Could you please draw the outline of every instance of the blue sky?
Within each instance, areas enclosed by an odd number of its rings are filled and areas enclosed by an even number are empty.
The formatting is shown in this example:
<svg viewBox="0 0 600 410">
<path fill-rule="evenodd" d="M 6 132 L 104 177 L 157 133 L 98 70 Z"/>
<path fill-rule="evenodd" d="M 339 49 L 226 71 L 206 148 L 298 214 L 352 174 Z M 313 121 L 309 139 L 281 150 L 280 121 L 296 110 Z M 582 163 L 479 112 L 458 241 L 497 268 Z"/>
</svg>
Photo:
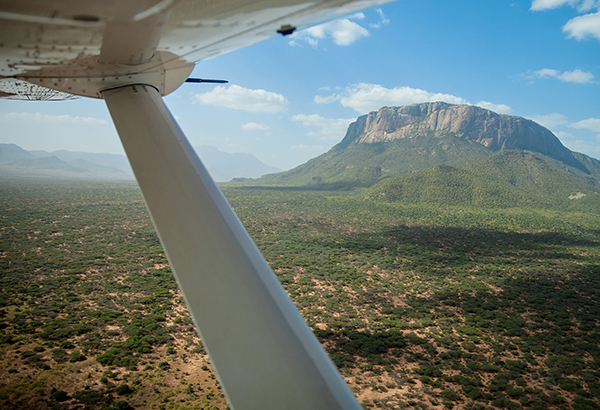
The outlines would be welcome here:
<svg viewBox="0 0 600 410">
<path fill-rule="evenodd" d="M 267 164 L 284 169 L 292 168 L 326 151 L 342 139 L 348 124 L 359 116 L 382 107 L 438 100 L 479 105 L 497 112 L 533 119 L 552 130 L 568 148 L 600 159 L 600 0 L 534 0 L 509 2 L 494 0 L 400 0 L 296 33 L 292 36 L 275 38 L 198 64 L 192 76 L 230 80 L 228 85 L 186 84 L 166 98 L 166 102 L 194 146 L 212 145 L 226 152 L 249 152 Z M 38 149 L 122 153 L 119 141 L 103 101 L 87 99 L 63 102 L 27 102 L 0 100 L 0 142 L 17 144 L 28 150 Z"/>
</svg>

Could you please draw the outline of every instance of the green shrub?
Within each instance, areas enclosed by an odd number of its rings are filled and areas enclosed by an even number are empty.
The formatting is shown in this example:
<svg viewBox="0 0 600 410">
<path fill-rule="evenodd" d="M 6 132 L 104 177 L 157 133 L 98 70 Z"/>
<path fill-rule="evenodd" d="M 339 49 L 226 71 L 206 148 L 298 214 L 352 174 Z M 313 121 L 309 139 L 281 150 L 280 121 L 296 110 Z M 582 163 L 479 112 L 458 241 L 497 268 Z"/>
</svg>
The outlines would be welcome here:
<svg viewBox="0 0 600 410">
<path fill-rule="evenodd" d="M 56 390 L 51 393 L 51 398 L 56 401 L 61 402 L 62 402 L 66 401 L 70 399 L 70 397 L 67 393 L 67 392 L 60 390 Z"/>
<path fill-rule="evenodd" d="M 125 395 L 130 394 L 134 392 L 134 390 L 129 387 L 128 384 L 121 384 L 123 385 L 119 385 L 115 390 L 117 394 L 121 395 Z"/>
</svg>

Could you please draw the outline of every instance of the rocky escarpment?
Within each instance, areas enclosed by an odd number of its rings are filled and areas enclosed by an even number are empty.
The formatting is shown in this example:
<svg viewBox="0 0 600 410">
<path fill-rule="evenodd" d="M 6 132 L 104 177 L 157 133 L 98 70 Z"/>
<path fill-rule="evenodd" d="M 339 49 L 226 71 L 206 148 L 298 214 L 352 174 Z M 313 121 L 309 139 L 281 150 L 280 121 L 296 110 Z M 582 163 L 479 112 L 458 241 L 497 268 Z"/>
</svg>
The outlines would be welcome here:
<svg viewBox="0 0 600 410">
<path fill-rule="evenodd" d="M 479 107 L 466 105 L 453 105 L 442 102 L 434 102 L 395 107 L 385 107 L 376 112 L 360 117 L 350 126 L 341 146 L 347 146 L 358 143 L 370 144 L 407 138 L 412 139 L 423 136 L 434 137 L 454 136 L 479 143 L 492 150 L 526 150 L 540 153 L 580 169 L 584 167 L 551 131 L 532 121 L 521 117 L 501 115 Z"/>
</svg>

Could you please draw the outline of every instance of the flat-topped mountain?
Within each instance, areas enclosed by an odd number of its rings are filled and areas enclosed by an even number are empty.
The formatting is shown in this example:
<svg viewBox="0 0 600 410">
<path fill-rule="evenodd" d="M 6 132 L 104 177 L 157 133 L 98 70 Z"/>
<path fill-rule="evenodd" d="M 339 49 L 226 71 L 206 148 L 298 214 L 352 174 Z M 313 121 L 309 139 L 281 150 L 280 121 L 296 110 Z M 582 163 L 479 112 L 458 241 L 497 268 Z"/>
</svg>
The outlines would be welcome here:
<svg viewBox="0 0 600 410">
<path fill-rule="evenodd" d="M 458 168 L 469 167 L 501 150 L 529 151 L 556 168 L 588 184 L 600 186 L 600 161 L 571 151 L 565 147 L 552 132 L 533 121 L 520 117 L 498 114 L 480 107 L 434 102 L 395 107 L 387 107 L 360 117 L 350 125 L 343 140 L 329 151 L 287 172 L 265 176 L 255 182 L 263 184 L 306 185 L 327 187 L 356 186 L 369 186 L 385 178 L 422 170 L 442 164 Z"/>
<path fill-rule="evenodd" d="M 386 142 L 404 138 L 412 139 L 424 136 L 443 137 L 449 134 L 463 139 L 476 142 L 492 150 L 529 150 L 543 154 L 574 166 L 578 165 L 570 150 L 565 147 L 552 132 L 531 120 L 520 117 L 503 115 L 476 106 L 464 105 L 453 105 L 441 102 L 408 105 L 400 107 L 386 107 L 359 118 L 355 123 L 351 124 L 345 137 L 341 144 L 346 146 L 352 143 L 371 143 Z"/>
</svg>

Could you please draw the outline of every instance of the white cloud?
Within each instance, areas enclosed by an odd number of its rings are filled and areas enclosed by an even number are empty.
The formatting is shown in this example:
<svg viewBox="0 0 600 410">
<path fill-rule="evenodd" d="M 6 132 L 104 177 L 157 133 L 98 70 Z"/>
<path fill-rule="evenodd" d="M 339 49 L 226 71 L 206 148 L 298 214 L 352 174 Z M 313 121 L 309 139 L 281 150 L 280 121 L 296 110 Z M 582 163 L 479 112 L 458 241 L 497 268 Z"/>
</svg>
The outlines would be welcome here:
<svg viewBox="0 0 600 410">
<path fill-rule="evenodd" d="M 324 96 L 315 96 L 314 98 L 314 102 L 318 104 L 324 104 L 331 103 L 340 99 L 341 97 L 337 94 L 331 94 L 333 95 L 322 97 Z"/>
<path fill-rule="evenodd" d="M 582 84 L 593 83 L 594 76 L 592 73 L 583 71 L 579 69 L 575 69 L 571 71 L 560 72 L 559 70 L 553 69 L 545 68 L 543 69 L 534 71 L 524 75 L 525 78 L 538 78 L 542 79 L 551 78 L 555 78 L 561 81 L 566 82 Z"/>
<path fill-rule="evenodd" d="M 291 117 L 291 121 L 301 121 L 304 126 L 309 127 L 315 127 L 319 129 L 316 131 L 311 131 L 307 133 L 307 136 L 314 137 L 323 140 L 340 140 L 345 135 L 348 125 L 355 120 L 355 118 L 347 119 L 340 119 L 342 118 L 335 119 L 325 118 L 315 114 L 309 115 L 299 114 Z"/>
<path fill-rule="evenodd" d="M 27 113 L 10 112 L 6 113 L 0 113 L 0 119 L 5 120 L 31 121 L 40 122 L 63 123 L 79 124 L 102 125 L 109 124 L 106 120 L 99 119 L 92 117 L 88 117 L 65 115 L 60 115 L 42 114 L 38 112 L 34 113 Z"/>
<path fill-rule="evenodd" d="M 315 48 L 319 45 L 319 40 L 324 40 L 330 37 L 334 43 L 339 46 L 348 46 L 356 42 L 361 39 L 370 35 L 369 30 L 356 22 L 356 20 L 363 20 L 367 18 L 364 13 L 360 12 L 344 18 L 335 20 L 315 26 L 293 33 L 290 37 L 289 45 L 298 46 L 302 43 L 306 43 Z M 378 29 L 382 26 L 390 22 L 381 9 L 374 9 L 378 16 L 378 21 L 375 23 L 369 23 L 368 26 L 372 29 Z"/>
<path fill-rule="evenodd" d="M 552 9 L 560 7 L 566 4 L 574 5 L 578 0 L 533 0 L 530 10 L 535 11 L 539 11 Z"/>
<path fill-rule="evenodd" d="M 566 5 L 576 8 L 579 13 L 588 13 L 596 8 L 596 12 L 582 15 L 571 19 L 564 25 L 562 31 L 567 34 L 567 38 L 573 38 L 580 40 L 590 37 L 600 40 L 600 0 L 533 0 L 530 10 L 535 11 L 539 11 L 553 9 Z"/>
<path fill-rule="evenodd" d="M 241 129 L 248 131 L 269 131 L 270 127 L 269 126 L 265 124 L 261 124 L 253 122 L 248 122 L 250 123 L 242 124 Z"/>
<path fill-rule="evenodd" d="M 580 40 L 590 37 L 594 37 L 600 41 L 600 12 L 597 12 L 576 17 L 568 21 L 563 28 L 563 32 L 567 33 L 568 37 Z"/>
<path fill-rule="evenodd" d="M 600 1 L 596 0 L 533 0 L 530 10 L 535 11 L 541 11 L 553 9 L 558 8 L 562 6 L 567 5 L 577 9 L 580 13 L 584 13 L 589 11 L 600 6 Z"/>
<path fill-rule="evenodd" d="M 362 20 L 366 18 L 365 14 L 362 12 L 357 12 L 347 18 L 349 19 L 358 20 Z"/>
<path fill-rule="evenodd" d="M 532 74 L 534 77 L 541 78 L 557 77 L 561 74 L 558 70 L 545 68 L 544 69 L 538 70 L 533 72 Z"/>
<path fill-rule="evenodd" d="M 250 89 L 234 85 L 228 87 L 222 86 L 217 86 L 211 91 L 200 94 L 195 94 L 192 98 L 192 103 L 200 103 L 204 105 L 208 105 L 240 110 L 251 112 L 257 112 L 276 113 L 285 111 L 288 101 L 283 95 L 271 92 L 261 89 Z"/>
<path fill-rule="evenodd" d="M 592 142 L 581 140 L 576 140 L 572 141 L 563 141 L 564 145 L 571 150 L 577 152 L 581 152 L 596 158 L 600 158 L 600 144 L 590 143 Z"/>
<path fill-rule="evenodd" d="M 368 30 L 351 20 L 346 18 L 332 21 L 303 30 L 293 35 L 292 39 L 305 41 L 310 45 L 314 47 L 318 46 L 318 41 L 326 38 L 331 37 L 335 44 L 341 46 L 347 46 L 353 44 L 361 38 L 369 36 Z"/>
<path fill-rule="evenodd" d="M 583 120 L 570 124 L 570 128 L 571 127 L 579 129 L 586 129 L 591 131 L 600 133 L 600 119 L 596 118 L 591 118 Z"/>
<path fill-rule="evenodd" d="M 385 15 L 382 10 L 382 9 L 379 8 L 374 10 L 379 14 L 379 21 L 376 23 L 369 24 L 369 27 L 376 29 L 380 28 L 381 26 L 389 23 L 390 21 Z"/>
<path fill-rule="evenodd" d="M 569 72 L 564 72 L 557 78 L 560 80 L 566 82 L 580 83 L 581 84 L 588 83 L 592 83 L 594 77 L 592 73 L 587 72 L 577 69 Z"/>
<path fill-rule="evenodd" d="M 541 125 L 545 127 L 550 129 L 558 125 L 562 125 L 568 123 L 568 119 L 565 115 L 557 113 L 550 114 L 537 116 L 532 116 L 531 119 Z"/>
<path fill-rule="evenodd" d="M 583 0 L 577 7 L 577 11 L 584 13 L 596 8 L 600 7 L 600 1 L 598 0 Z"/>
<path fill-rule="evenodd" d="M 301 31 L 293 33 L 290 37 L 289 45 L 299 45 L 303 42 L 308 44 L 313 47 L 317 47 L 320 40 L 331 38 L 334 43 L 339 46 L 348 46 L 356 42 L 362 38 L 367 37 L 371 34 L 366 28 L 355 22 L 355 20 L 364 20 L 366 17 L 364 13 L 356 13 L 345 18 L 335 20 L 305 29 Z M 379 22 L 375 24 L 368 24 L 372 28 L 379 28 L 380 26 L 389 22 L 381 10 L 376 10 L 379 16 Z"/>
<path fill-rule="evenodd" d="M 512 108 L 510 106 L 503 104 L 496 104 L 482 100 L 475 104 L 477 106 L 493 111 L 497 113 L 505 114 L 509 114 L 512 112 Z"/>
<path fill-rule="evenodd" d="M 346 88 L 342 94 L 336 94 L 326 97 L 315 97 L 314 101 L 317 103 L 329 103 L 339 100 L 342 106 L 351 108 L 362 114 L 377 110 L 384 106 L 398 106 L 410 104 L 426 102 L 443 101 L 455 104 L 468 104 L 468 101 L 462 98 L 448 94 L 438 93 L 434 93 L 419 89 L 408 87 L 397 87 L 389 89 L 377 84 L 361 83 Z"/>
</svg>

